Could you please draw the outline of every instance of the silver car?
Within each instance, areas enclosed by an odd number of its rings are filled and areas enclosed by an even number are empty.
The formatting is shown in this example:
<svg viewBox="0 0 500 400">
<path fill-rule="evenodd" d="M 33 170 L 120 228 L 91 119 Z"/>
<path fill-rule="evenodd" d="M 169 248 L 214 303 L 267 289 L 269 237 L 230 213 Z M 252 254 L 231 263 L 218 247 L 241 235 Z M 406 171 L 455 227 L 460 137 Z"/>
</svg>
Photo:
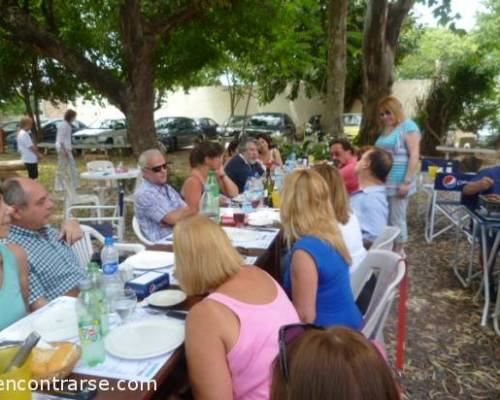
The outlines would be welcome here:
<svg viewBox="0 0 500 400">
<path fill-rule="evenodd" d="M 79 131 L 72 135 L 72 140 L 73 144 L 108 144 L 123 145 L 128 143 L 126 123 L 125 119 L 105 119 L 92 124 L 87 128 Z"/>
</svg>

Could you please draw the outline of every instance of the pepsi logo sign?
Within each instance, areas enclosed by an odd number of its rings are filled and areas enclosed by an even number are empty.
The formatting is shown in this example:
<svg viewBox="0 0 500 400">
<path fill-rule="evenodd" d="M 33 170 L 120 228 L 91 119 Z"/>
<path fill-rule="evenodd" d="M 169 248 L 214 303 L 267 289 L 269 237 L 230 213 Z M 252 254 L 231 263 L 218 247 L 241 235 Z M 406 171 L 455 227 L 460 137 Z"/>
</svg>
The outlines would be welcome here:
<svg viewBox="0 0 500 400">
<path fill-rule="evenodd" d="M 442 182 L 443 186 L 447 189 L 453 189 L 457 187 L 457 180 L 455 176 L 451 175 L 447 175 L 442 178 Z"/>
</svg>

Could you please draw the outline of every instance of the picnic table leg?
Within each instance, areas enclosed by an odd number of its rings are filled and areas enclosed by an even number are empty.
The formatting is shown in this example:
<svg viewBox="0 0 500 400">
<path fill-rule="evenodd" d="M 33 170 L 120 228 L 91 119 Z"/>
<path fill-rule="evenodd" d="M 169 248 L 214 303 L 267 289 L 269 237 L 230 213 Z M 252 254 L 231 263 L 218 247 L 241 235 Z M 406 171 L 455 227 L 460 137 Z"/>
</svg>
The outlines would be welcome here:
<svg viewBox="0 0 500 400">
<path fill-rule="evenodd" d="M 405 261 L 405 273 L 399 289 L 399 305 L 398 328 L 397 340 L 396 353 L 396 371 L 401 372 L 404 366 L 404 359 L 405 343 L 406 329 L 407 309 L 408 287 L 408 267 L 409 265 L 407 259 Z"/>
</svg>

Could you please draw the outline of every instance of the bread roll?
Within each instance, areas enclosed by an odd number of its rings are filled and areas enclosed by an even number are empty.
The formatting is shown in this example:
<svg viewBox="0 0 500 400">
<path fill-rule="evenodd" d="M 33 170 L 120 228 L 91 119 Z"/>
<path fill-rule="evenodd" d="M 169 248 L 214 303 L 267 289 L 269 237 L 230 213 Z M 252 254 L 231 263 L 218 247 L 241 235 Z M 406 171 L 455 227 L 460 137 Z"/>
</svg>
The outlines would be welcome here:
<svg viewBox="0 0 500 400">
<path fill-rule="evenodd" d="M 52 376 L 61 371 L 65 371 L 69 374 L 72 368 L 80 356 L 80 347 L 69 342 L 57 342 L 50 345 L 55 346 L 51 349 L 46 349 L 37 347 L 33 350 L 31 367 L 34 378 L 46 378 Z"/>
</svg>

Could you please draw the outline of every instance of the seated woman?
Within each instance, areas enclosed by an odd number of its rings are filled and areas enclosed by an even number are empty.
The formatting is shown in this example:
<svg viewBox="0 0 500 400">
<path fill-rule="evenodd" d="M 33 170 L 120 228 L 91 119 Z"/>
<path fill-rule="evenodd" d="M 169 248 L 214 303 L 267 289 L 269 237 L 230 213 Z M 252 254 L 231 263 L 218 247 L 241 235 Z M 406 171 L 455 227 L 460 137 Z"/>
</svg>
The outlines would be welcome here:
<svg viewBox="0 0 500 400">
<path fill-rule="evenodd" d="M 340 232 L 330 199 L 330 191 L 324 179 L 316 171 L 304 169 L 294 171 L 286 178 L 281 195 L 281 220 L 287 242 L 291 250 L 285 266 L 284 286 L 290 294 L 302 322 L 311 323 L 322 326 L 342 325 L 355 329 L 361 328 L 362 317 L 354 301 L 350 283 L 349 266 L 351 258 Z"/>
<path fill-rule="evenodd" d="M 182 289 L 189 295 L 210 294 L 190 310 L 186 323 L 186 353 L 190 378 L 195 398 L 224 400 L 229 399 L 268 399 L 271 375 L 271 365 L 278 352 L 278 330 L 283 325 L 298 322 L 298 316 L 292 304 L 282 289 L 266 272 L 255 266 L 245 266 L 242 258 L 234 248 L 222 228 L 206 217 L 198 215 L 179 222 L 175 227 L 174 251 L 176 262 L 176 274 Z"/>
<path fill-rule="evenodd" d="M 191 168 L 191 174 L 184 183 L 181 190 L 181 194 L 189 207 L 193 209 L 199 209 L 199 203 L 204 191 L 204 187 L 208 178 L 208 174 L 210 170 L 215 171 L 221 193 L 231 197 L 238 195 L 238 188 L 232 180 L 225 174 L 222 161 L 222 157 L 224 152 L 223 148 L 220 144 L 213 142 L 203 142 L 195 145 L 190 154 L 189 160 Z"/>
<path fill-rule="evenodd" d="M 348 193 L 344 181 L 337 168 L 324 164 L 318 164 L 313 167 L 325 180 L 330 190 L 331 203 L 343 238 L 347 246 L 352 262 L 350 273 L 354 271 L 359 264 L 366 256 L 367 252 L 363 245 L 362 232 L 357 217 L 351 210 Z"/>
<path fill-rule="evenodd" d="M 322 400 L 326 399 L 345 400 L 399 400 L 401 396 L 397 385 L 385 360 L 376 348 L 360 333 L 346 328 L 338 327 L 323 330 L 300 326 L 284 326 L 280 332 L 280 354 L 274 364 L 271 392 L 271 400 Z"/>
<path fill-rule="evenodd" d="M 27 257 L 25 251 L 19 246 L 13 243 L 5 244 L 0 243 L 0 311 L 0 331 L 24 316 L 27 312 L 28 296 L 28 278 Z M 0 186 L 0 239 L 7 237 L 10 227 L 10 217 L 11 207 L 7 206 L 3 200 L 3 194 Z"/>
<path fill-rule="evenodd" d="M 238 138 L 234 138 L 227 146 L 226 150 L 223 155 L 223 162 L 224 166 L 235 156 L 238 154 L 239 139 Z"/>
<path fill-rule="evenodd" d="M 276 166 L 280 166 L 283 164 L 282 160 L 281 155 L 278 149 L 273 146 L 271 140 L 268 135 L 264 134 L 259 134 L 256 136 L 258 143 L 259 157 L 259 161 L 268 169 L 272 169 Z"/>
</svg>

